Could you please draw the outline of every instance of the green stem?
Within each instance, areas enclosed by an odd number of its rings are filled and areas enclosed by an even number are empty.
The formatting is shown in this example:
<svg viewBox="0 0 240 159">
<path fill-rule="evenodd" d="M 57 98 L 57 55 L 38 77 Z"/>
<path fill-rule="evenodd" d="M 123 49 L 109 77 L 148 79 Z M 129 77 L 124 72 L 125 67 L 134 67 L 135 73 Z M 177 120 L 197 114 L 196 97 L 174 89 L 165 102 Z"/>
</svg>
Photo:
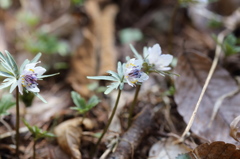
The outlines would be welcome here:
<svg viewBox="0 0 240 159">
<path fill-rule="evenodd" d="M 88 113 L 84 113 L 82 117 L 82 119 L 79 125 L 82 125 L 85 118 L 86 118 L 86 114 Z"/>
<path fill-rule="evenodd" d="M 106 133 L 111 123 L 117 109 L 117 108 L 119 101 L 121 93 L 121 91 L 119 88 L 118 92 L 117 101 L 116 99 L 115 105 L 113 109 L 112 113 L 106 126 L 107 127 L 105 127 L 103 132 L 98 140 L 93 152 L 93 156 L 94 156 L 97 149 L 102 139 Z"/>
<path fill-rule="evenodd" d="M 132 116 L 135 106 L 137 102 L 137 98 L 140 90 L 141 89 L 141 85 L 137 85 L 136 88 L 135 95 L 131 106 L 129 111 L 128 124 L 128 129 L 131 125 L 132 121 Z"/>
<path fill-rule="evenodd" d="M 34 139 L 33 150 L 33 159 L 37 158 L 36 157 L 36 139 Z"/>
<path fill-rule="evenodd" d="M 19 124 L 20 120 L 19 109 L 19 89 L 20 88 L 16 87 L 16 137 L 15 135 L 16 141 L 16 156 L 19 157 Z"/>
</svg>

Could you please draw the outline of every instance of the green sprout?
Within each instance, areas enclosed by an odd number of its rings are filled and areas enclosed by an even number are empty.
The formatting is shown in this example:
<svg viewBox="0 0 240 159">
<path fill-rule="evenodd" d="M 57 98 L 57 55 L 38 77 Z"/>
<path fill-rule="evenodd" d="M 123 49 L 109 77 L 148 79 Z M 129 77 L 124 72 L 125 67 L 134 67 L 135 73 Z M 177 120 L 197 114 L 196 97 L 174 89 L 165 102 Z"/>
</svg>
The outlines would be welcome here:
<svg viewBox="0 0 240 159">
<path fill-rule="evenodd" d="M 86 116 L 86 112 L 87 112 L 97 105 L 100 101 L 96 95 L 95 97 L 95 95 L 91 97 L 88 101 L 87 103 L 86 100 L 80 96 L 81 95 L 74 91 L 72 91 L 71 94 L 72 99 L 75 105 L 75 107 L 71 107 L 70 109 L 75 110 L 79 112 L 79 114 L 82 114 L 83 116 L 80 126 L 82 124 Z"/>
<path fill-rule="evenodd" d="M 50 137 L 55 137 L 55 135 L 49 132 L 45 131 L 44 131 L 36 126 L 30 126 L 30 125 L 27 121 L 23 119 L 24 124 L 25 124 L 33 136 L 34 138 L 33 153 L 33 159 L 37 158 L 36 157 L 36 141 L 41 138 L 45 138 L 47 137 L 52 138 Z"/>
</svg>

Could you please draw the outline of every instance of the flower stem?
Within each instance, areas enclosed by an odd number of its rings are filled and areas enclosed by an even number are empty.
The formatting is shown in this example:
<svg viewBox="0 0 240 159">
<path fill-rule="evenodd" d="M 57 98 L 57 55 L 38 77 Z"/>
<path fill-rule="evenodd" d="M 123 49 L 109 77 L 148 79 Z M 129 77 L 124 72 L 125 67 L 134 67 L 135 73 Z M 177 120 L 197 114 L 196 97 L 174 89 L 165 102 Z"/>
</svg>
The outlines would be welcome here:
<svg viewBox="0 0 240 159">
<path fill-rule="evenodd" d="M 134 94 L 134 99 L 131 106 L 129 111 L 128 124 L 128 129 L 131 125 L 132 121 L 132 115 L 136 104 L 138 95 L 141 88 L 141 85 L 137 85 L 136 87 L 135 96 Z"/>
<path fill-rule="evenodd" d="M 79 125 L 82 125 L 85 118 L 86 118 L 86 114 L 88 113 L 84 113 L 82 117 L 82 119 Z"/>
<path fill-rule="evenodd" d="M 15 135 L 16 141 L 16 156 L 19 157 L 19 124 L 20 120 L 19 109 L 19 91 L 17 86 L 16 89 L 16 137 Z"/>
<path fill-rule="evenodd" d="M 93 152 L 93 156 L 94 156 L 97 149 L 102 139 L 106 133 L 111 123 L 117 109 L 117 108 L 119 101 L 121 93 L 121 91 L 119 88 L 118 92 L 117 101 L 116 99 L 115 105 L 112 112 L 108 122 L 106 126 L 107 127 L 105 127 L 103 132 L 98 140 Z"/>
<path fill-rule="evenodd" d="M 36 157 L 36 139 L 34 139 L 33 150 L 33 159 L 37 158 Z"/>
</svg>

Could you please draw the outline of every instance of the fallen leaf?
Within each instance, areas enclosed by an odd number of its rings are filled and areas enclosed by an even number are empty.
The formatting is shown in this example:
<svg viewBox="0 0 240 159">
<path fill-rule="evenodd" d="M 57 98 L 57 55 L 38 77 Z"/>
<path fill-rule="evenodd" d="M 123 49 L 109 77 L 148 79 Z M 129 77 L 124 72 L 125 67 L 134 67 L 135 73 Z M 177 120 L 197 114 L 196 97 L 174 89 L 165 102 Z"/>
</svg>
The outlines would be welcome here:
<svg viewBox="0 0 240 159">
<path fill-rule="evenodd" d="M 240 150 L 236 148 L 236 146 L 232 144 L 226 143 L 219 141 L 208 144 L 209 143 L 207 143 L 199 145 L 199 146 L 192 151 L 185 154 L 180 155 L 175 159 L 240 159 Z"/>
<path fill-rule="evenodd" d="M 183 144 L 174 144 L 174 139 L 172 138 L 168 138 L 161 141 L 159 141 L 152 146 L 149 152 L 149 156 L 148 159 L 175 159 L 178 154 L 185 153 L 191 150 L 189 148 Z"/>
<path fill-rule="evenodd" d="M 80 145 L 82 133 L 82 130 L 80 126 L 82 121 L 82 118 L 80 117 L 78 118 L 76 118 L 68 120 L 60 124 L 56 127 L 55 126 L 54 132 L 57 137 L 57 140 L 60 147 L 69 155 L 74 159 L 82 159 L 81 154 L 79 150 L 80 149 Z M 84 125 L 86 129 L 91 129 L 93 128 L 93 124 L 90 119 L 86 118 L 85 118 L 82 124 Z"/>
<path fill-rule="evenodd" d="M 225 99 L 221 105 L 211 126 L 212 127 L 208 127 L 211 117 L 213 110 L 214 105 L 218 98 L 228 93 L 237 88 L 237 84 L 232 78 L 226 70 L 218 66 L 215 71 L 207 89 L 202 100 L 197 113 L 191 129 L 194 133 L 206 139 L 214 141 L 219 141 L 219 140 L 231 143 L 235 142 L 229 135 L 230 129 L 229 125 L 234 118 L 240 114 L 239 104 L 240 93 L 230 98 Z M 211 66 L 212 62 L 209 58 L 198 53 L 192 52 L 187 52 L 179 57 L 178 64 L 175 71 L 181 75 L 175 80 L 176 92 L 174 96 L 176 102 L 178 106 L 178 111 L 183 117 L 185 122 L 188 123 L 196 104 Z"/>
<path fill-rule="evenodd" d="M 90 93 L 91 93 L 87 86 L 91 81 L 85 77 L 87 76 L 94 76 L 100 74 L 100 75 L 105 74 L 106 71 L 111 70 L 115 70 L 116 58 L 116 52 L 114 44 L 114 36 L 115 38 L 114 31 L 115 30 L 114 23 L 115 17 L 118 10 L 116 5 L 108 5 L 103 8 L 100 7 L 99 1 L 87 1 L 83 4 L 86 10 L 86 14 L 88 15 L 90 23 L 83 28 L 82 32 L 84 39 L 80 46 L 74 54 L 71 61 L 72 67 L 68 79 L 74 89 L 84 97 L 89 97 Z"/>
<path fill-rule="evenodd" d="M 239 126 L 238 128 L 238 124 L 240 120 L 240 115 L 237 117 L 231 122 L 230 127 L 230 136 L 232 136 L 236 141 L 240 142 L 239 137 L 240 137 L 240 133 L 238 132 Z"/>
</svg>

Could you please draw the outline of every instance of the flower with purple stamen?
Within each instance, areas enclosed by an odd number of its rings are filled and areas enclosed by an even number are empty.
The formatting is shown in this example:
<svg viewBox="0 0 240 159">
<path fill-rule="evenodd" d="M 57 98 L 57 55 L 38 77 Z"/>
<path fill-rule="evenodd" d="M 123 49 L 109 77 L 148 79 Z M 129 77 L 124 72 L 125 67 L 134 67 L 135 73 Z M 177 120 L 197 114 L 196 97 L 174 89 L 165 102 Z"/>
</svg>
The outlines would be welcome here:
<svg viewBox="0 0 240 159">
<path fill-rule="evenodd" d="M 132 59 L 131 59 L 127 62 L 124 75 L 125 75 L 125 78 L 128 84 L 133 87 L 138 82 L 143 82 L 149 78 L 149 76 L 145 73 L 142 71 L 141 70 L 143 62 L 143 61 L 139 59 L 140 60 L 135 60 L 134 58 Z"/>
<path fill-rule="evenodd" d="M 36 92 L 36 93 L 40 92 L 39 88 L 36 86 L 38 85 L 37 80 L 39 79 L 38 77 L 42 76 L 46 71 L 46 69 L 40 66 L 35 67 L 36 64 L 41 62 L 37 62 L 35 63 L 31 63 L 26 65 L 23 71 L 20 76 L 19 80 L 18 81 L 19 92 L 22 94 L 23 94 L 23 89 L 24 87 L 27 91 Z"/>
</svg>

